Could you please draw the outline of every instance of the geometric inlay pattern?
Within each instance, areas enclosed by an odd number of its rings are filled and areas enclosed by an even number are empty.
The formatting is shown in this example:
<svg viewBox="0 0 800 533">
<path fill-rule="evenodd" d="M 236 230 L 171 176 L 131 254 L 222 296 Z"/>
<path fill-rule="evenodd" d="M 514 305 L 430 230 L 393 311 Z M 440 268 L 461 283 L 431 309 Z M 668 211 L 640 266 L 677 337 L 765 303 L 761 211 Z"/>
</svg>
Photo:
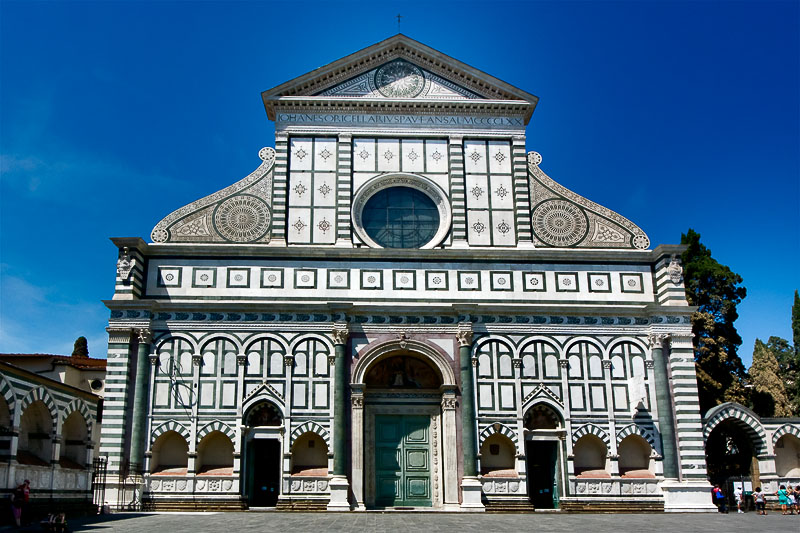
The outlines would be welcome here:
<svg viewBox="0 0 800 533">
<path fill-rule="evenodd" d="M 219 205 L 214 214 L 214 221 L 217 231 L 225 238 L 231 241 L 243 243 L 255 241 L 263 236 L 268 231 L 271 219 L 271 215 L 267 204 L 257 197 L 250 195 L 238 195 L 226 200 Z"/>
<path fill-rule="evenodd" d="M 588 222 L 586 216 L 578 206 L 566 200 L 549 200 L 542 203 L 534 210 L 532 218 L 536 234 L 542 241 L 553 246 L 570 246 L 575 244 L 583 238 L 588 228 Z"/>
</svg>

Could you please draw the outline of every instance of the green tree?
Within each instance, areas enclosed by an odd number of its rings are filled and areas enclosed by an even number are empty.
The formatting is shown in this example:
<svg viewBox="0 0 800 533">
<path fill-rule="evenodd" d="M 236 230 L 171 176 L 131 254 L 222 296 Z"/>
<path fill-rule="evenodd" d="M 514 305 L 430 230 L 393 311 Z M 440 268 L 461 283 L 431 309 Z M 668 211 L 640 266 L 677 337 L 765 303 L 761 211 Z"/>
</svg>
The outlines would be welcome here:
<svg viewBox="0 0 800 533">
<path fill-rule="evenodd" d="M 78 357 L 89 357 L 88 344 L 87 339 L 83 336 L 79 336 L 76 340 L 74 344 L 74 348 L 71 356 Z"/>
<path fill-rule="evenodd" d="M 771 351 L 775 358 L 778 365 L 778 374 L 781 380 L 791 407 L 792 414 L 800 413 L 800 358 L 798 358 L 795 348 L 791 346 L 787 340 L 772 335 L 768 340 L 766 347 Z"/>
<path fill-rule="evenodd" d="M 800 297 L 796 289 L 794 295 L 794 300 L 792 308 L 792 330 L 794 349 L 796 354 L 800 359 Z"/>
<path fill-rule="evenodd" d="M 746 370 L 736 351 L 742 342 L 734 324 L 738 314 L 736 307 L 746 295 L 741 276 L 712 258 L 710 250 L 700 242 L 700 234 L 691 229 L 681 236 L 681 243 L 688 246 L 682 255 L 686 295 L 689 304 L 698 306 L 698 311 L 692 315 L 692 322 L 700 405 L 703 412 L 717 404 L 727 401 L 735 401 L 748 404 L 745 386 Z"/>
<path fill-rule="evenodd" d="M 777 343 L 782 340 L 788 348 L 788 342 L 777 337 L 771 337 L 766 345 L 759 338 L 755 342 L 752 365 L 749 370 L 751 381 L 754 391 L 752 395 L 752 403 L 754 411 L 761 416 L 769 417 L 776 416 L 792 416 L 792 407 L 785 388 L 783 379 L 779 376 L 781 372 L 775 348 L 771 348 L 769 344 Z"/>
</svg>

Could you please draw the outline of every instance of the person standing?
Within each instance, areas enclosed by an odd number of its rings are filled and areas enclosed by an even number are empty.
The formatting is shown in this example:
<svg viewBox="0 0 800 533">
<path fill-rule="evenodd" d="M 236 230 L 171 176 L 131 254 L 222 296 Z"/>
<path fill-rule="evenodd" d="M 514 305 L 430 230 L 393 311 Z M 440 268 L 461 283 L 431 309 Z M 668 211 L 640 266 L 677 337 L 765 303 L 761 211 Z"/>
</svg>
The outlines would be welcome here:
<svg viewBox="0 0 800 533">
<path fill-rule="evenodd" d="M 23 508 L 27 507 L 27 503 L 29 499 L 30 489 L 30 483 L 27 479 L 16 488 L 12 497 L 12 510 L 15 522 L 17 527 L 21 527 L 22 523 L 21 524 Z"/>
<path fill-rule="evenodd" d="M 734 496 L 737 507 L 737 513 L 743 513 L 742 507 L 744 502 L 743 501 L 744 496 L 741 484 L 735 485 L 734 492 Z"/>
<path fill-rule="evenodd" d="M 723 513 L 727 513 L 727 506 L 725 500 L 725 496 L 717 483 L 712 490 L 713 502 L 718 507 L 718 512 Z"/>
<path fill-rule="evenodd" d="M 779 490 L 774 494 L 778 496 L 778 501 L 781 506 L 783 516 L 787 514 L 786 509 L 787 511 L 788 499 L 788 493 L 786 489 L 785 485 L 780 485 Z"/>
<path fill-rule="evenodd" d="M 760 486 L 755 489 L 755 491 L 753 494 L 754 501 L 757 512 L 757 514 L 762 515 L 766 515 L 765 504 L 765 496 Z"/>
</svg>

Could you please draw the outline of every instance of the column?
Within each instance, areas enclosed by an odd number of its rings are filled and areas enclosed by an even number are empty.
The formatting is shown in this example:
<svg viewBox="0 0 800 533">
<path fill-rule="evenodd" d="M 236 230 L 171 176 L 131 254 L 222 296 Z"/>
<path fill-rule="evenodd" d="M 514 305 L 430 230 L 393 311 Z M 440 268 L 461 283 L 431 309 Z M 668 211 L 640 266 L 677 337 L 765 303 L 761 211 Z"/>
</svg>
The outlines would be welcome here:
<svg viewBox="0 0 800 533">
<path fill-rule="evenodd" d="M 694 359 L 693 336 L 688 327 L 685 331 L 669 333 L 670 349 L 668 357 L 662 353 L 663 360 L 666 365 L 666 388 L 671 393 L 672 403 L 666 406 L 667 411 L 672 411 L 674 436 L 670 440 L 677 450 L 673 454 L 673 460 L 677 465 L 677 479 L 666 479 L 661 485 L 665 500 L 665 512 L 712 512 L 716 510 L 708 496 L 711 486 L 707 480 L 704 445 Z M 664 470 L 668 469 L 665 463 Z"/>
<path fill-rule="evenodd" d="M 193 369 L 192 378 L 192 389 L 195 399 L 192 403 L 192 408 L 190 424 L 190 432 L 187 473 L 193 476 L 196 474 L 197 458 L 197 434 L 199 394 L 199 381 L 201 368 L 203 364 L 203 357 L 201 353 L 194 353 L 192 356 L 192 365 Z"/>
<path fill-rule="evenodd" d="M 327 509 L 334 511 L 347 511 L 351 509 L 348 500 L 349 485 L 346 475 L 346 444 L 345 440 L 346 416 L 346 407 L 345 403 L 347 390 L 346 348 L 349 332 L 348 325 L 344 323 L 335 323 L 332 334 L 335 352 L 334 387 L 334 397 L 333 442 L 334 461 L 333 476 L 330 482 L 331 497 Z"/>
<path fill-rule="evenodd" d="M 649 336 L 653 361 L 658 424 L 661 437 L 663 474 L 665 478 L 678 478 L 672 400 L 670 388 L 667 377 L 668 373 L 663 354 L 663 344 L 667 336 L 662 334 L 654 334 Z"/>
<path fill-rule="evenodd" d="M 354 499 L 354 508 L 358 511 L 365 511 L 363 477 L 364 479 L 364 445 L 363 441 L 364 423 L 364 395 L 361 385 L 351 384 L 351 472 L 352 488 Z"/>
<path fill-rule="evenodd" d="M 453 509 L 458 508 L 458 462 L 456 441 L 457 437 L 456 426 L 456 399 L 455 390 L 448 389 L 443 391 L 442 402 L 442 434 L 443 456 L 444 488 L 443 504 L 445 509 Z"/>
<path fill-rule="evenodd" d="M 477 477 L 476 463 L 477 449 L 477 431 L 473 374 L 472 361 L 472 323 L 463 322 L 458 324 L 458 330 L 456 334 L 459 345 L 459 353 L 461 388 L 463 475 L 461 486 L 462 490 L 462 508 L 474 510 L 485 510 L 481 501 L 481 484 Z"/>
<path fill-rule="evenodd" d="M 610 474 L 613 476 L 619 476 L 619 458 L 616 439 L 616 424 L 614 418 L 613 391 L 611 383 L 612 362 L 606 358 L 602 362 L 606 399 L 607 416 L 609 423 L 609 446 Z"/>
<path fill-rule="evenodd" d="M 148 369 L 150 345 L 152 334 L 149 328 L 141 328 L 136 331 L 139 340 L 138 345 L 135 379 L 134 398 L 132 417 L 131 442 L 129 459 L 132 471 L 141 472 L 144 456 L 144 443 L 145 439 L 144 430 L 148 413 L 147 405 L 149 373 Z"/>
</svg>

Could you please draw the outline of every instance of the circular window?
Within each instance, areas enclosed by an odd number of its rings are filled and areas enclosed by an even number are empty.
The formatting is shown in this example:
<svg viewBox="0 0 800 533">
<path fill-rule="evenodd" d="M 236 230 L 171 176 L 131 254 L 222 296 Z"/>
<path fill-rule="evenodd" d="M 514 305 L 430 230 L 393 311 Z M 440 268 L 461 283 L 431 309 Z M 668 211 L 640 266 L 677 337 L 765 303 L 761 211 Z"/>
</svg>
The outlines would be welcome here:
<svg viewBox="0 0 800 533">
<path fill-rule="evenodd" d="M 449 231 L 451 216 L 449 203 L 443 190 L 429 179 L 419 176 L 400 174 L 392 174 L 375 177 L 359 189 L 354 197 L 352 212 L 354 229 L 363 242 L 372 247 L 381 248 L 432 248 L 440 243 Z"/>
<path fill-rule="evenodd" d="M 439 215 L 436 206 L 431 198 L 420 191 L 407 187 L 393 187 L 380 191 L 369 198 L 362 211 L 362 223 L 366 232 L 376 243 L 385 248 L 419 248 L 429 242 L 437 232 L 439 225 Z"/>
</svg>

